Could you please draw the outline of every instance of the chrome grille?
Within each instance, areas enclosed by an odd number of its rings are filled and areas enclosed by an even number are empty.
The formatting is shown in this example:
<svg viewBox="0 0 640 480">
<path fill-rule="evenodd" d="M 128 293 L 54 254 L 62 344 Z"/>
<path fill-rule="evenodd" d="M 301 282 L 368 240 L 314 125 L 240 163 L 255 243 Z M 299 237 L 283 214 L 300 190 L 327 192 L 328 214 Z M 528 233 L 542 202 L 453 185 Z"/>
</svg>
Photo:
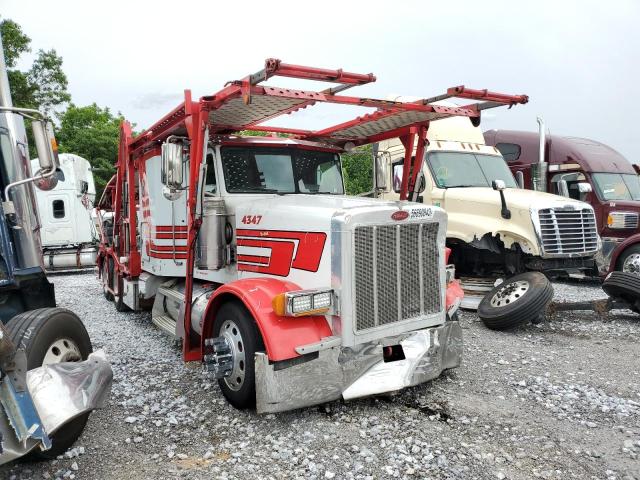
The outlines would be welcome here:
<svg viewBox="0 0 640 480">
<path fill-rule="evenodd" d="M 638 213 L 632 212 L 610 212 L 609 215 L 608 223 L 609 228 L 616 229 L 634 229 L 638 227 Z"/>
<path fill-rule="evenodd" d="M 598 246 L 598 237 L 594 211 L 586 208 L 578 210 L 572 209 L 547 208 L 539 210 L 540 230 L 544 254 L 569 254 L 592 253 L 596 251 Z"/>
<path fill-rule="evenodd" d="M 426 315 L 438 313 L 441 309 L 440 272 L 440 263 L 437 239 L 439 223 L 420 224 L 414 223 L 398 225 L 360 226 L 355 228 L 354 245 L 356 330 L 361 331 Z"/>
</svg>

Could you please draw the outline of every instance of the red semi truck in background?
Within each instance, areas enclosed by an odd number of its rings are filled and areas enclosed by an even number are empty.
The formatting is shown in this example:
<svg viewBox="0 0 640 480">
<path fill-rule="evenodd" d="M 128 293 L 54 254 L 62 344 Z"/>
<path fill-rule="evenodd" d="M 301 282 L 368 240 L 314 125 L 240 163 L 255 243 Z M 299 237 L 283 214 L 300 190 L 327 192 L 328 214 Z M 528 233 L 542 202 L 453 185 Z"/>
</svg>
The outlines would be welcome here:
<svg viewBox="0 0 640 480">
<path fill-rule="evenodd" d="M 592 205 L 595 211 L 599 233 L 602 239 L 602 249 L 597 257 L 598 273 L 602 276 L 615 270 L 640 274 L 640 232 L 638 228 L 640 211 L 640 183 L 637 171 L 627 159 L 614 149 L 602 143 L 589 139 L 546 134 L 543 120 L 539 119 L 540 128 L 538 133 L 534 132 L 503 130 L 491 130 L 484 132 L 485 141 L 499 150 L 524 188 L 545 191 L 587 202 Z"/>
</svg>

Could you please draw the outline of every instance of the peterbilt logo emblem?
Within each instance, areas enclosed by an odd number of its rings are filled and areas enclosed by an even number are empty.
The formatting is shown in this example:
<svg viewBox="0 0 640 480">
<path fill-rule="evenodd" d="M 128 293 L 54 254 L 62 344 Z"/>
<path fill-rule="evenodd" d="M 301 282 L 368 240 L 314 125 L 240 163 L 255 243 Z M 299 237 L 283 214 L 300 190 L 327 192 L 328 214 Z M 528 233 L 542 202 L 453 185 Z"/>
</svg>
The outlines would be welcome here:
<svg viewBox="0 0 640 480">
<path fill-rule="evenodd" d="M 406 220 L 409 216 L 409 212 L 407 211 L 400 210 L 395 212 L 391 215 L 392 219 L 396 221 Z"/>
</svg>

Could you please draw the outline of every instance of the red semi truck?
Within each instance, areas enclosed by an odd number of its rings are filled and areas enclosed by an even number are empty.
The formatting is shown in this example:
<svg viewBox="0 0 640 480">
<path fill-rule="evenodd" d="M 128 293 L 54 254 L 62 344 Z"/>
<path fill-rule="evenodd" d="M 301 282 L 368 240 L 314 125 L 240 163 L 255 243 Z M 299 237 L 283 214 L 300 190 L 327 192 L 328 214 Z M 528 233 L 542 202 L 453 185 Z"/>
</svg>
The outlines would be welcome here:
<svg viewBox="0 0 640 480">
<path fill-rule="evenodd" d="M 612 148 L 602 143 L 589 139 L 545 134 L 544 123 L 539 119 L 540 129 L 538 133 L 506 130 L 490 130 L 483 133 L 486 143 L 495 147 L 501 152 L 515 176 L 524 188 L 545 191 L 584 201 L 592 205 L 595 211 L 599 233 L 602 239 L 602 248 L 597 257 L 598 273 L 602 276 L 616 270 L 640 274 L 640 232 L 638 228 L 640 211 L 640 181 L 634 166 L 623 156 Z"/>
</svg>

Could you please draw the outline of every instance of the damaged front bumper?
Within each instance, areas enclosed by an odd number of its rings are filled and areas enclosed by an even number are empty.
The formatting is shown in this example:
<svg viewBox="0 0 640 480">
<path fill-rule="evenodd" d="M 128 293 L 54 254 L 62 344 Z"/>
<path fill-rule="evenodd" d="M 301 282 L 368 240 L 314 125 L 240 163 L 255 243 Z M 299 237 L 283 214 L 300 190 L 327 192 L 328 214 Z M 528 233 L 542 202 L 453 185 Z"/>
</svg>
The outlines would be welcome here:
<svg viewBox="0 0 640 480">
<path fill-rule="evenodd" d="M 443 325 L 411 332 L 401 337 L 397 343 L 401 345 L 405 359 L 385 362 L 383 355 L 383 345 L 377 342 L 360 345 L 352 348 L 334 347 L 290 361 L 270 363 L 265 353 L 256 353 L 256 404 L 258 413 L 268 413 L 284 411 L 328 402 L 341 398 L 347 400 L 379 394 L 393 392 L 437 378 L 443 371 L 460 365 L 462 354 L 462 331 L 458 321 L 450 320 Z"/>
<path fill-rule="evenodd" d="M 110 364 L 106 359 L 102 351 L 91 354 L 85 362 L 66 362 L 44 366 L 28 371 L 26 378 L 27 391 L 22 393 L 17 390 L 9 377 L 3 378 L 0 382 L 0 401 L 3 412 L 0 416 L 0 433 L 2 437 L 2 450 L 0 454 L 0 465 L 11 461 L 23 456 L 36 448 L 46 449 L 50 445 L 49 437 L 53 435 L 68 422 L 81 415 L 103 406 L 109 396 L 113 374 Z"/>
</svg>

